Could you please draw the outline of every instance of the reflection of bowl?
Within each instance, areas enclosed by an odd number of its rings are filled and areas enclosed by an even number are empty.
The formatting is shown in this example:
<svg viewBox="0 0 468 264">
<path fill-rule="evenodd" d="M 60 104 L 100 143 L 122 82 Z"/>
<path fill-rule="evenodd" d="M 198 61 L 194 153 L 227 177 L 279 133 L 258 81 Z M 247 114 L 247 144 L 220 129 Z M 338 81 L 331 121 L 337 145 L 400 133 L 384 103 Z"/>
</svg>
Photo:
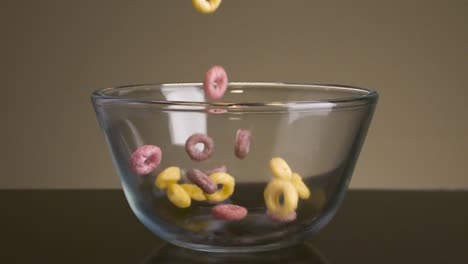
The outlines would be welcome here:
<svg viewBox="0 0 468 264">
<path fill-rule="evenodd" d="M 213 102 L 205 98 L 201 84 L 173 84 L 129 86 L 99 90 L 92 94 L 93 103 L 129 203 L 139 220 L 155 234 L 173 244 L 194 249 L 209 251 L 257 251 L 284 247 L 302 240 L 310 235 L 318 232 L 334 215 L 344 196 L 377 101 L 377 93 L 366 89 L 340 86 L 269 83 L 231 83 L 222 101 Z M 167 199 L 166 192 L 155 187 L 155 177 L 168 166 L 179 166 L 182 171 L 182 178 L 178 183 L 188 183 L 185 173 L 190 168 L 207 170 L 226 164 L 229 174 L 235 178 L 235 192 L 223 203 L 231 203 L 246 207 L 249 212 L 246 218 L 239 221 L 226 221 L 214 219 L 210 213 L 215 202 L 192 201 L 189 208 L 178 208 Z M 300 199 L 296 210 L 297 218 L 290 222 L 276 222 L 267 216 L 263 193 L 267 185 L 273 178 L 269 168 L 269 161 L 274 157 L 282 157 L 294 171 L 301 175 L 311 194 L 308 199 Z M 134 174 L 130 167 L 129 157 L 141 145 L 157 145 L 162 151 L 162 162 L 151 174 L 142 176 Z M 214 151 L 209 159 L 199 162 L 191 161 L 184 148 L 185 141 L 194 133 L 208 134 L 214 141 Z M 238 159 L 234 154 L 234 142 L 238 128 L 251 130 L 252 142 L 248 156 L 244 159 Z M 280 196 L 276 201 L 281 206 L 285 198 Z"/>
<path fill-rule="evenodd" d="M 202 264 L 219 263 L 227 264 L 234 263 L 243 263 L 270 264 L 274 263 L 315 264 L 325 264 L 329 263 L 323 255 L 314 247 L 306 243 L 300 243 L 300 244 L 282 249 L 265 252 L 246 253 L 242 254 L 236 253 L 214 253 L 194 251 L 192 250 L 166 244 L 152 252 L 143 262 L 142 264 L 184 264 L 189 263 L 193 264 L 204 263 Z"/>
</svg>

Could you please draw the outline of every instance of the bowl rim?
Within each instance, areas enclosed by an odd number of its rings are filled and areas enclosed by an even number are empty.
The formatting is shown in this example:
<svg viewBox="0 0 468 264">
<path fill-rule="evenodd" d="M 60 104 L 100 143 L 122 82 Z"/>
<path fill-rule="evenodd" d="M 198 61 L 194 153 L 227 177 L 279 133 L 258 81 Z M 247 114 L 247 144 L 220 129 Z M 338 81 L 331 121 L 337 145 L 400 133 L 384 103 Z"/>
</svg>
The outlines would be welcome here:
<svg viewBox="0 0 468 264">
<path fill-rule="evenodd" d="M 102 101 L 111 101 L 115 103 L 138 105 L 148 105 L 177 108 L 177 106 L 187 111 L 193 110 L 198 111 L 202 108 L 226 109 L 227 110 L 242 111 L 242 112 L 251 110 L 260 111 L 264 110 L 266 111 L 285 110 L 283 109 L 296 110 L 329 109 L 331 104 L 335 108 L 354 108 L 372 105 L 376 103 L 379 96 L 376 90 L 372 89 L 355 86 L 339 84 L 306 83 L 290 82 L 229 82 L 228 88 L 257 87 L 266 86 L 270 88 L 275 88 L 290 89 L 299 88 L 332 90 L 345 90 L 359 92 L 361 94 L 347 97 L 316 100 L 305 100 L 249 102 L 193 101 L 150 100 L 146 99 L 127 97 L 111 95 L 107 95 L 106 92 L 118 90 L 143 88 L 146 87 L 176 87 L 183 87 L 194 86 L 203 89 L 203 83 L 185 82 L 179 83 L 149 83 L 117 86 L 98 89 L 92 92 L 91 97 L 95 104 L 97 100 Z"/>
</svg>

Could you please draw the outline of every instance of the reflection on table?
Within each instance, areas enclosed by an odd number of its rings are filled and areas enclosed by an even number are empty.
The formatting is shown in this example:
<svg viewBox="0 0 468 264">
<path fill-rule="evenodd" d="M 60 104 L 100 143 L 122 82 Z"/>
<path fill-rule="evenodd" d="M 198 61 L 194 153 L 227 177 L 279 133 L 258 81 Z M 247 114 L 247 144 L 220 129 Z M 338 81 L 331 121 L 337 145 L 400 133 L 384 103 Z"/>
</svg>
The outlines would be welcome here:
<svg viewBox="0 0 468 264">
<path fill-rule="evenodd" d="M 221 263 L 225 264 L 238 263 L 285 263 L 324 264 L 329 263 L 323 255 L 314 247 L 307 243 L 300 244 L 292 247 L 272 251 L 248 253 L 214 253 L 195 251 L 179 247 L 167 243 L 159 247 L 149 254 L 142 264 L 162 264 L 167 263 L 173 264 L 184 263 L 182 264 L 191 263 L 195 264 L 200 263 L 208 264 L 211 263 Z"/>
</svg>

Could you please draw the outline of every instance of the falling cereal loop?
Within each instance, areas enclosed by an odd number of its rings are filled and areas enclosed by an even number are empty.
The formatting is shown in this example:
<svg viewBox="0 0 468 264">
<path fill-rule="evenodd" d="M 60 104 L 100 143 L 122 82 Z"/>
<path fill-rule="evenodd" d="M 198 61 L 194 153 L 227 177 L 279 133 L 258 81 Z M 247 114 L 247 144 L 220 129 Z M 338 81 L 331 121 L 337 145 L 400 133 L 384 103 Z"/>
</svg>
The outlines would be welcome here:
<svg viewBox="0 0 468 264">
<path fill-rule="evenodd" d="M 204 86 L 204 90 L 206 95 L 213 100 L 217 100 L 222 98 L 227 89 L 228 83 L 228 79 L 227 74 L 223 67 L 216 65 L 208 70 L 205 75 Z"/>
<path fill-rule="evenodd" d="M 192 3 L 195 9 L 201 13 L 205 14 L 209 14 L 215 12 L 218 8 L 222 1 L 223 0 L 192 0 Z"/>
<path fill-rule="evenodd" d="M 250 150 L 250 144 L 251 132 L 247 130 L 243 129 L 238 129 L 236 133 L 235 146 L 235 150 L 234 152 L 236 156 L 240 159 L 244 159 L 246 157 Z"/>
<path fill-rule="evenodd" d="M 160 148 L 156 146 L 152 145 L 145 145 L 140 147 L 131 155 L 130 160 L 130 165 L 133 172 L 139 175 L 145 175 L 150 173 L 159 166 L 162 158 L 162 154 Z"/>
<path fill-rule="evenodd" d="M 214 147 L 214 141 L 208 136 L 204 134 L 199 133 L 195 133 L 197 134 L 194 134 L 188 138 L 185 145 L 185 149 L 187 153 L 192 160 L 198 161 L 202 161 L 208 159 L 211 155 L 213 151 Z M 194 146 L 199 143 L 200 143 L 204 145 L 203 151 L 200 151 Z"/>
</svg>

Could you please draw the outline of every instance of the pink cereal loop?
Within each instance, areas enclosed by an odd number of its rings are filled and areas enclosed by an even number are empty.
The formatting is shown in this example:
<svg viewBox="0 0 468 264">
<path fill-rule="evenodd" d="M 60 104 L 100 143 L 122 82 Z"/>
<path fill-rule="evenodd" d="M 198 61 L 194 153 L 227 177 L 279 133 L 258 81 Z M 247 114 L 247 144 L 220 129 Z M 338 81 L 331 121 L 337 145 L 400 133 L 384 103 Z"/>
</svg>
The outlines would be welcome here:
<svg viewBox="0 0 468 264">
<path fill-rule="evenodd" d="M 211 212 L 213 217 L 217 219 L 223 220 L 227 220 L 236 221 L 241 220 L 246 217 L 248 212 L 246 208 L 244 207 L 232 204 L 220 204 L 213 207 Z"/>
<path fill-rule="evenodd" d="M 227 74 L 223 67 L 216 65 L 208 70 L 205 75 L 204 86 L 204 90 L 206 95 L 213 100 L 217 100 L 223 97 L 224 94 L 227 89 L 228 83 L 228 79 Z"/>
<path fill-rule="evenodd" d="M 235 154 L 239 159 L 243 159 L 246 157 L 250 150 L 250 144 L 251 132 L 247 130 L 243 129 L 238 129 L 236 135 L 235 150 Z"/>
<path fill-rule="evenodd" d="M 297 214 L 295 211 L 290 214 L 286 216 L 278 216 L 273 214 L 268 211 L 266 213 L 268 217 L 272 220 L 276 222 L 282 223 L 286 223 L 291 222 L 295 220 L 297 216 Z"/>
<path fill-rule="evenodd" d="M 223 114 L 227 112 L 227 110 L 225 109 L 209 109 L 205 112 L 207 112 L 211 114 Z"/>
<path fill-rule="evenodd" d="M 150 173 L 159 166 L 162 157 L 162 153 L 159 147 L 152 145 L 145 145 L 140 147 L 134 152 L 132 154 L 130 158 L 130 165 L 133 172 L 139 175 L 145 175 Z"/>
</svg>

